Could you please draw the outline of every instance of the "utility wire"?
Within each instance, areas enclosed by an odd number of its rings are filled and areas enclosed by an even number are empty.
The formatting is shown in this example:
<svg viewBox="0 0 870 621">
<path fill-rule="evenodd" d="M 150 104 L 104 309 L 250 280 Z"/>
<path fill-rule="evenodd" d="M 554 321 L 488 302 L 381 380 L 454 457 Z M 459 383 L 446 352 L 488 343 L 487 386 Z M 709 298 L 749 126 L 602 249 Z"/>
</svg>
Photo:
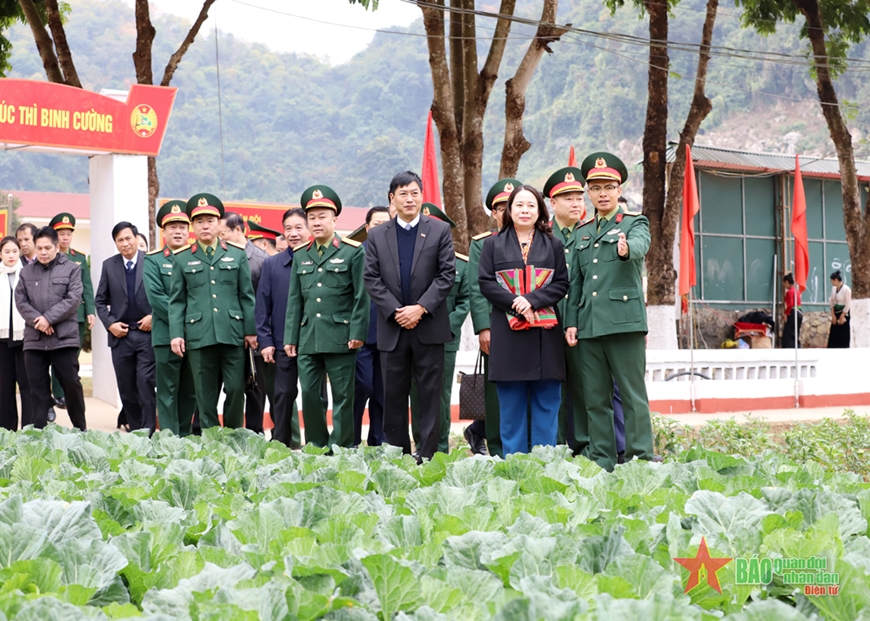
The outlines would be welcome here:
<svg viewBox="0 0 870 621">
<path fill-rule="evenodd" d="M 222 195 L 225 194 L 225 168 L 224 145 L 224 141 L 222 123 L 222 104 L 221 91 L 220 68 L 219 54 L 218 35 L 217 25 L 215 20 L 214 27 L 215 53 L 216 65 L 218 102 L 219 124 L 220 147 L 221 157 L 221 187 Z"/>
</svg>

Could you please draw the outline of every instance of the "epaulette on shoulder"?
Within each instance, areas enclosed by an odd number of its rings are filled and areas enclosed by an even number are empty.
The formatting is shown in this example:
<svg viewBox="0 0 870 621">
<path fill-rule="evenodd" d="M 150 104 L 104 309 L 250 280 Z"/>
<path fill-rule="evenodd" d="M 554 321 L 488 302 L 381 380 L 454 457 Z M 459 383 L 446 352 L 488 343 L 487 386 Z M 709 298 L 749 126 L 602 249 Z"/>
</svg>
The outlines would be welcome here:
<svg viewBox="0 0 870 621">
<path fill-rule="evenodd" d="M 455 253 L 455 257 L 463 261 L 467 262 L 469 261 L 469 257 L 463 254 L 456 252 Z"/>
<path fill-rule="evenodd" d="M 478 240 L 483 239 L 493 234 L 492 231 L 488 231 L 481 233 L 472 237 L 472 240 Z"/>
<path fill-rule="evenodd" d="M 173 254 L 178 254 L 191 248 L 192 244 L 188 244 L 186 245 L 173 251 Z"/>
<path fill-rule="evenodd" d="M 244 250 L 246 249 L 246 245 L 237 243 L 232 241 L 226 241 L 226 243 L 240 249 Z"/>
<path fill-rule="evenodd" d="M 348 237 L 342 237 L 341 240 L 342 242 L 352 246 L 356 248 L 361 246 L 361 242 L 351 239 Z"/>
<path fill-rule="evenodd" d="M 294 252 L 299 251 L 305 248 L 309 245 L 309 241 L 304 241 L 306 242 L 301 243 L 292 249 Z"/>
<path fill-rule="evenodd" d="M 579 224 L 576 228 L 578 229 L 591 223 L 595 221 L 595 218 L 593 218 L 585 222 Z"/>
<path fill-rule="evenodd" d="M 151 250 L 146 253 L 146 256 L 154 255 L 155 254 L 161 253 L 163 252 L 163 248 L 156 248 L 152 250 Z"/>
<path fill-rule="evenodd" d="M 87 256 L 83 253 L 74 249 L 70 248 L 70 256 Z"/>
</svg>

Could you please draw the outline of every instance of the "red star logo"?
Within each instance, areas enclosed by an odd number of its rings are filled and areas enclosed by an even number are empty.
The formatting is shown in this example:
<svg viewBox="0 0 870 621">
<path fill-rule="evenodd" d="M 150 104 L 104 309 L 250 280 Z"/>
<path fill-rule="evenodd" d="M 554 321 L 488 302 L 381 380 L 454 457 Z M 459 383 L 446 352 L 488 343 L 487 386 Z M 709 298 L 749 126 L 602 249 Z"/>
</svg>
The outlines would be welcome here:
<svg viewBox="0 0 870 621">
<path fill-rule="evenodd" d="M 722 592 L 716 573 L 720 569 L 730 562 L 733 558 L 712 558 L 710 557 L 705 538 L 702 538 L 698 551 L 694 558 L 674 558 L 674 560 L 691 572 L 684 592 L 688 593 L 700 583 L 700 577 L 702 566 L 705 571 L 708 585 L 715 590 L 720 593 Z"/>
</svg>

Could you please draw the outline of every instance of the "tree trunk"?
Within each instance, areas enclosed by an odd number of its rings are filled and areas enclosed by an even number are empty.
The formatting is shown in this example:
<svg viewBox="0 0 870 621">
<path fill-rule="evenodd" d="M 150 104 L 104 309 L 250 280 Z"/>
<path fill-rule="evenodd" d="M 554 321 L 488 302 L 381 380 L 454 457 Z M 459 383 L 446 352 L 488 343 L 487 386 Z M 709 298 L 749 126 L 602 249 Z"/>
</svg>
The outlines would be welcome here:
<svg viewBox="0 0 870 621">
<path fill-rule="evenodd" d="M 668 5 L 654 0 L 648 0 L 644 3 L 649 16 L 649 34 L 651 41 L 649 53 L 648 85 L 648 100 L 643 142 L 643 212 L 649 219 L 651 240 L 662 240 L 666 238 L 663 228 L 663 221 L 665 214 L 665 178 L 666 166 L 669 62 L 667 49 L 668 27 Z M 649 265 L 668 266 L 669 276 L 656 286 L 649 282 L 648 295 L 648 305 L 661 305 L 663 300 L 673 299 L 673 276 L 672 257 L 673 247 L 654 241 L 651 245 L 646 259 Z M 649 271 L 651 279 L 655 270 L 650 267 Z"/>
<path fill-rule="evenodd" d="M 825 29 L 818 0 L 793 0 L 794 4 L 805 16 L 813 55 L 818 95 L 831 138 L 837 152 L 841 181 L 845 230 L 851 259 L 852 291 L 853 300 L 861 300 L 858 304 L 861 310 L 852 322 L 853 346 L 870 347 L 870 325 L 861 325 L 868 319 L 865 299 L 870 298 L 870 221 L 862 209 L 851 134 L 841 113 L 837 95 L 829 69 L 829 58 L 825 36 Z"/>
<path fill-rule="evenodd" d="M 473 13 L 465 16 L 463 35 L 465 84 L 462 143 L 465 202 L 468 222 L 469 236 L 489 229 L 489 219 L 484 209 L 482 197 L 482 163 L 484 146 L 483 127 L 485 113 L 504 53 L 512 22 L 508 17 L 512 15 L 515 9 L 516 0 L 502 0 L 498 14 L 504 16 L 498 19 L 492 42 L 482 69 L 478 72 L 478 62 L 475 23 Z M 465 0 L 465 9 L 474 10 L 474 0 Z"/>
<path fill-rule="evenodd" d="M 458 11 L 452 11 L 449 16 L 449 32 L 450 37 L 449 48 L 449 65 L 456 129 L 459 135 L 462 135 L 463 119 L 464 69 L 463 25 L 464 14 Z M 464 0 L 450 0 L 450 6 L 454 9 L 462 9 Z"/>
<path fill-rule="evenodd" d="M 675 288 L 676 274 L 673 263 L 673 251 L 676 231 L 680 220 L 683 187 L 685 181 L 686 147 L 693 145 L 701 124 L 712 109 L 712 102 L 705 95 L 706 76 L 710 57 L 710 48 L 719 0 L 708 0 L 700 47 L 696 78 L 691 106 L 681 133 L 674 163 L 670 173 L 665 208 L 646 259 L 648 276 L 647 292 L 650 333 L 648 343 L 649 349 L 677 349 L 675 322 Z"/>
<path fill-rule="evenodd" d="M 545 0 L 540 21 L 535 38 L 530 44 L 514 76 L 506 82 L 506 97 L 505 112 L 506 122 L 503 148 L 499 174 L 499 179 L 516 177 L 521 158 L 531 145 L 523 134 L 523 120 L 526 102 L 526 93 L 531 80 L 544 52 L 552 53 L 549 44 L 558 40 L 568 29 L 549 25 L 555 23 L 558 0 Z"/>
<path fill-rule="evenodd" d="M 49 82 L 64 84 L 65 82 L 64 77 L 62 73 L 53 47 L 53 43 L 32 0 L 19 0 L 22 11 L 30 27 Z"/>
<path fill-rule="evenodd" d="M 46 13 L 48 23 L 53 39 L 58 61 L 64 76 L 64 80 L 66 84 L 77 88 L 83 88 L 73 62 L 72 56 L 66 36 L 57 0 L 45 0 Z"/>
<path fill-rule="evenodd" d="M 151 21 L 149 4 L 148 0 L 135 0 L 135 18 L 137 34 L 136 43 L 136 48 L 132 56 L 138 84 L 153 85 L 152 52 L 153 42 L 156 32 Z M 150 175 L 150 164 L 149 166 L 149 177 Z"/>
<path fill-rule="evenodd" d="M 432 8 L 428 6 L 420 6 L 424 19 L 433 89 L 432 115 L 439 133 L 443 179 L 442 184 L 442 192 L 445 210 L 456 223 L 453 233 L 453 238 L 458 251 L 467 254 L 468 244 L 468 229 L 464 199 L 460 138 L 457 132 L 452 90 L 444 36 L 443 0 L 436 0 L 442 8 Z"/>
</svg>

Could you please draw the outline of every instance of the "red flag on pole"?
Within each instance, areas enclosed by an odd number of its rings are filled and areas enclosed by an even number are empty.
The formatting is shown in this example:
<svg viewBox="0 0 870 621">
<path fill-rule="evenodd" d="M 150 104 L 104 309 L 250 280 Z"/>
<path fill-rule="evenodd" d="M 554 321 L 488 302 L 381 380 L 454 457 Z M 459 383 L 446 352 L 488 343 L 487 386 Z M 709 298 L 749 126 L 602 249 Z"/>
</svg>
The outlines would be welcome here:
<svg viewBox="0 0 870 621">
<path fill-rule="evenodd" d="M 441 201 L 439 178 L 438 177 L 438 163 L 432 125 L 432 114 L 430 109 L 428 116 L 425 138 L 422 171 L 423 193 L 423 201 L 431 203 L 443 209 Z"/>
<path fill-rule="evenodd" d="M 576 167 L 576 162 L 575 151 L 573 146 L 570 147 L 568 165 L 570 167 Z"/>
<path fill-rule="evenodd" d="M 808 238 L 806 216 L 806 202 L 799 161 L 799 156 L 796 156 L 796 161 L 792 218 L 792 232 L 795 240 L 794 261 L 795 265 L 794 276 L 796 284 L 800 287 L 799 292 L 805 292 L 809 266 Z"/>
<path fill-rule="evenodd" d="M 692 287 L 696 285 L 695 244 L 694 217 L 698 214 L 700 207 L 694 168 L 690 147 L 686 145 L 686 158 L 685 175 L 683 191 L 683 207 L 680 244 L 679 293 L 681 297 L 687 295 Z"/>
</svg>

